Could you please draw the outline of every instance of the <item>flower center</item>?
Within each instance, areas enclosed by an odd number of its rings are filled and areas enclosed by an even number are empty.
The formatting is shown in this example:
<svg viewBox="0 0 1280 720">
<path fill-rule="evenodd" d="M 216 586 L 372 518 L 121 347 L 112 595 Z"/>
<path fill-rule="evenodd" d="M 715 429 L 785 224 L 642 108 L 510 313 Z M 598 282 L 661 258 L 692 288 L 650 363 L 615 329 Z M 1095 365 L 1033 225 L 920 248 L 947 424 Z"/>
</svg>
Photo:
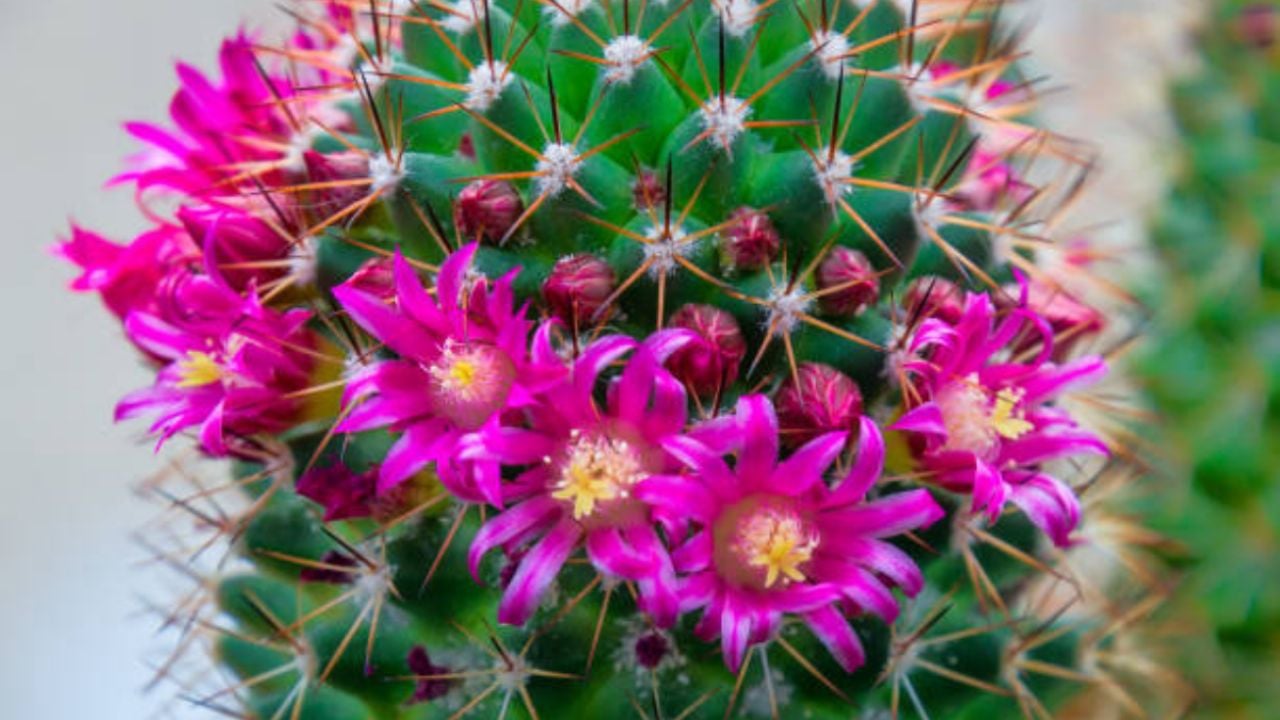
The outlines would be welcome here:
<svg viewBox="0 0 1280 720">
<path fill-rule="evenodd" d="M 1023 391 L 1012 388 L 1001 389 L 994 396 L 980 384 L 975 374 L 946 385 L 939 393 L 936 401 L 942 414 L 948 438 L 942 449 L 970 452 L 980 457 L 989 457 L 1001 439 L 1016 440 L 1034 428 L 1025 418 L 1020 407 Z"/>
<path fill-rule="evenodd" d="M 755 496 L 742 501 L 727 510 L 716 523 L 714 535 L 716 568 L 727 581 L 761 590 L 806 580 L 803 567 L 812 557 L 819 544 L 819 536 L 809 521 L 804 518 L 790 499 L 773 496 Z"/>
<path fill-rule="evenodd" d="M 198 351 L 191 351 L 182 359 L 177 362 L 179 381 L 177 385 L 180 388 L 190 388 L 201 387 L 218 382 L 223 378 L 224 370 L 212 356 L 207 353 Z"/>
<path fill-rule="evenodd" d="M 629 498 L 631 488 L 646 475 L 639 455 L 634 447 L 626 441 L 602 435 L 588 436 L 574 431 L 555 480 L 551 497 L 572 504 L 574 520 L 583 521 L 601 514 L 607 514 L 606 507 L 615 501 Z"/>
<path fill-rule="evenodd" d="M 489 345 L 462 345 L 452 342 L 447 343 L 438 359 L 426 369 L 432 380 L 431 394 L 438 412 L 466 429 L 473 429 L 481 425 L 504 405 L 515 378 L 515 368 L 506 354 Z"/>
</svg>

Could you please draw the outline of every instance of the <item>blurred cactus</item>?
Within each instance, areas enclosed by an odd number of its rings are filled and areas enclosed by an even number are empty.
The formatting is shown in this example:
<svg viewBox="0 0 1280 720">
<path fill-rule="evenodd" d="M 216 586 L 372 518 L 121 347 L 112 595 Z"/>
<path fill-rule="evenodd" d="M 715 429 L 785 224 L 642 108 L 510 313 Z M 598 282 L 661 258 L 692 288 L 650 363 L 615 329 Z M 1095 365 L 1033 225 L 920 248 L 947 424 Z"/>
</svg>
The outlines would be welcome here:
<svg viewBox="0 0 1280 720">
<path fill-rule="evenodd" d="M 1157 318 L 1141 366 L 1151 397 L 1166 422 L 1159 444 L 1173 457 L 1170 469 L 1184 484 L 1168 505 L 1162 528 L 1188 545 L 1192 566 L 1183 595 L 1189 611 L 1181 616 L 1208 630 L 1185 659 L 1191 675 L 1201 680 L 1201 717 L 1273 718 L 1280 698 L 1272 678 L 1280 668 L 1280 452 L 1274 440 L 1280 436 L 1280 171 L 1280 52 L 1275 41 L 1280 12 L 1273 3 L 1228 2 L 1215 3 L 1197 36 L 1203 62 L 1173 87 L 1172 101 L 1181 136 L 1174 182 L 1153 234 L 1163 270 L 1146 294 Z"/>
<path fill-rule="evenodd" d="M 183 66 L 172 128 L 129 126 L 149 148 L 124 176 L 158 227 L 124 247 L 77 229 L 60 251 L 85 270 L 76 287 L 99 291 L 158 373 L 155 385 L 124 399 L 119 416 L 151 418 L 156 436 L 193 435 L 203 454 L 235 460 L 233 483 L 181 471 L 150 487 L 180 518 L 160 530 L 156 554 L 196 579 L 196 590 L 166 616 L 182 638 L 161 671 L 200 706 L 235 717 L 324 719 L 474 717 L 964 717 L 1013 712 L 1044 718 L 1084 684 L 1126 696 L 1097 655 L 1138 600 L 1103 609 L 1079 601 L 1088 570 L 1061 564 L 1064 549 L 1090 542 L 1078 492 L 1112 448 L 1057 401 L 1101 379 L 1104 360 L 1087 352 L 1105 323 L 1072 289 L 1088 271 L 1056 233 L 1091 164 L 1080 145 L 1027 124 L 1038 86 L 1019 74 L 1020 47 L 998 24 L 1000 1 L 834 2 L 504 0 L 376 1 L 300 8 L 297 32 L 279 47 L 243 35 L 227 42 L 217 80 Z M 182 673 L 183 659 L 206 640 L 229 684 Z"/>
</svg>

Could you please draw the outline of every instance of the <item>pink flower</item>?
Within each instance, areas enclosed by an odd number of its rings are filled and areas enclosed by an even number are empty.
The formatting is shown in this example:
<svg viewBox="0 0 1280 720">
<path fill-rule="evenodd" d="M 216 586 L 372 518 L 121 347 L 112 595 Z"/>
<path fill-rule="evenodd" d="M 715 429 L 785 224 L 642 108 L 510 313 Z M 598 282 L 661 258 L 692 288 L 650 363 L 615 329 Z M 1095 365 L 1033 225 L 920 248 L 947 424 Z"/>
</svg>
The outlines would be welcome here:
<svg viewBox="0 0 1280 720">
<path fill-rule="evenodd" d="M 1022 304 L 998 318 L 987 295 L 967 294 L 962 316 L 953 323 L 935 317 L 923 321 L 909 344 L 909 359 L 903 364 L 912 384 L 905 390 L 907 411 L 893 427 L 913 434 L 919 461 L 945 489 L 973 494 L 972 511 L 985 511 L 989 522 L 995 522 L 1008 501 L 1015 504 L 1058 545 L 1066 545 L 1079 519 L 1079 502 L 1064 482 L 1042 471 L 1039 466 L 1049 460 L 1082 453 L 1106 455 L 1107 447 L 1097 436 L 1081 428 L 1065 411 L 1048 404 L 1069 386 L 1097 381 L 1106 371 L 1101 357 L 1086 357 L 1061 366 L 1051 362 L 1054 334 L 1045 320 Z M 1031 351 L 1016 351 L 1030 342 Z"/>
<path fill-rule="evenodd" d="M 116 420 L 148 415 L 154 418 L 150 431 L 159 435 L 161 443 L 186 428 L 198 427 L 201 447 L 213 456 L 235 454 L 239 448 L 229 439 L 244 439 L 258 433 L 276 433 L 290 427 L 301 404 L 291 394 L 306 387 L 310 378 L 312 337 L 306 327 L 310 312 L 299 309 L 281 313 L 262 306 L 252 292 L 243 298 L 214 278 L 181 273 L 167 278 L 155 312 L 135 311 L 126 316 L 125 329 L 131 340 L 149 354 L 166 362 L 152 387 L 129 394 L 116 407 Z"/>
<path fill-rule="evenodd" d="M 531 405 L 536 393 L 565 374 L 563 363 L 549 348 L 549 325 L 540 331 L 533 353 L 529 347 L 530 323 L 524 306 L 517 310 L 512 287 L 514 272 L 494 282 L 468 274 L 478 245 L 471 243 L 445 259 L 437 279 L 435 298 L 425 289 L 409 262 L 397 254 L 394 264 L 395 295 L 392 305 L 350 281 L 334 289 L 334 294 L 350 317 L 398 357 L 373 364 L 360 372 L 350 382 L 343 401 L 350 412 L 337 428 L 342 432 L 357 432 L 386 426 L 404 434 L 388 453 L 379 473 L 378 492 L 383 494 L 434 462 L 442 482 L 463 501 L 502 504 L 497 464 L 489 461 L 460 462 L 457 451 L 464 436 L 482 430 L 497 432 L 507 411 Z"/>
<path fill-rule="evenodd" d="M 262 286 L 279 279 L 287 272 L 285 261 L 293 248 L 293 240 L 275 229 L 255 213 L 224 205 L 185 206 L 178 209 L 177 216 L 197 246 L 203 249 L 207 272 L 218 275 L 239 292 L 252 285 Z"/>
<path fill-rule="evenodd" d="M 1026 201 L 1035 191 L 1035 187 L 1024 181 L 1010 163 L 999 153 L 978 146 L 971 156 L 961 179 L 950 192 L 951 206 L 957 210 L 991 212 L 1005 202 L 1015 206 Z"/>
<path fill-rule="evenodd" d="M 185 236 L 171 228 L 164 227 L 144 233 L 127 245 L 119 245 L 89 231 L 73 226 L 71 237 L 61 241 L 52 249 L 54 253 L 81 268 L 82 274 L 71 282 L 71 289 L 78 291 L 99 293 L 104 303 L 113 314 L 122 319 L 132 311 L 152 308 L 158 286 L 173 267 L 198 258 L 198 253 Z"/>
<path fill-rule="evenodd" d="M 655 505 L 655 514 L 675 535 L 691 519 L 698 527 L 671 555 L 681 576 L 681 610 L 704 609 L 695 633 L 707 640 L 720 636 L 723 654 L 730 670 L 738 670 L 750 645 L 767 641 L 776 633 L 785 614 L 798 614 L 848 672 L 858 668 L 865 660 L 862 646 L 846 620 L 850 613 L 869 612 L 891 622 L 899 612 L 892 585 L 913 596 L 923 587 L 923 577 L 912 559 L 883 539 L 929 525 L 943 516 L 943 511 L 926 490 L 912 490 L 865 503 L 865 495 L 882 474 L 884 453 L 882 437 L 872 420 L 862 419 L 859 455 L 851 470 L 832 490 L 823 477 L 845 447 L 847 432 L 825 433 L 779 462 L 779 428 L 772 404 L 765 396 L 751 395 L 740 398 L 735 417 L 714 422 L 703 440 L 676 435 L 663 446 L 687 468 L 686 474 L 654 477 L 642 483 L 636 496 Z M 731 469 L 723 455 L 709 445 L 731 445 L 736 459 Z"/>
<path fill-rule="evenodd" d="M 465 453 L 498 460 L 505 466 L 524 469 L 505 490 L 512 506 L 482 526 L 468 554 L 473 575 L 485 554 L 498 546 L 512 551 L 532 542 L 520 560 L 499 604 L 499 621 L 519 625 L 528 619 L 570 555 L 582 544 L 594 566 L 608 575 L 637 582 L 640 607 L 664 627 L 673 623 L 677 615 L 676 582 L 671 562 L 650 518 L 649 507 L 637 497 L 634 490 L 650 476 L 676 469 L 661 447 L 685 430 L 687 397 L 681 384 L 660 366 L 670 355 L 690 339 L 687 331 L 669 330 L 653 334 L 635 352 L 599 407 L 594 395 L 597 377 L 606 367 L 637 346 L 624 336 L 607 336 L 586 347 L 574 363 L 570 376 L 529 410 L 529 429 L 505 429 L 468 449 Z"/>
</svg>

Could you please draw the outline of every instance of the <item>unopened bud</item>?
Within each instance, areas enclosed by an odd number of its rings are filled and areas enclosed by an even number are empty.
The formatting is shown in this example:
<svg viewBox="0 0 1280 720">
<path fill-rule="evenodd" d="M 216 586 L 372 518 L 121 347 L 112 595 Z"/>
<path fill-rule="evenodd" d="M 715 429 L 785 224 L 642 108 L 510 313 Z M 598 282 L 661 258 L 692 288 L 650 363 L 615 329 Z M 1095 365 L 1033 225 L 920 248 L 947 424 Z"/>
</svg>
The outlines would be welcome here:
<svg viewBox="0 0 1280 720">
<path fill-rule="evenodd" d="M 777 255 L 780 245 L 780 238 L 768 215 L 756 209 L 744 207 L 734 211 L 730 218 L 731 223 L 722 234 L 721 246 L 724 257 L 729 266 L 738 270 L 757 270 L 772 262 Z"/>
<path fill-rule="evenodd" d="M 746 353 L 746 344 L 736 320 L 731 314 L 714 306 L 699 304 L 689 304 L 680 308 L 670 319 L 670 326 L 693 331 L 697 337 L 671 356 L 667 366 L 675 376 L 695 391 L 702 394 L 712 393 L 733 383 L 737 378 L 740 364 Z"/>
<path fill-rule="evenodd" d="M 820 294 L 819 301 L 824 312 L 831 315 L 847 317 L 855 315 L 865 307 L 875 303 L 879 294 L 879 279 L 874 269 L 864 254 L 856 250 L 841 246 L 835 246 L 817 268 L 816 279 Z"/>
<path fill-rule="evenodd" d="M 632 185 L 633 200 L 635 208 L 640 211 L 656 210 L 662 207 L 666 200 L 666 189 L 653 171 L 644 170 L 640 172 L 638 176 Z"/>
<path fill-rule="evenodd" d="M 610 266 L 602 260 L 590 254 L 577 254 L 561 258 L 553 267 L 542 288 L 543 299 L 551 313 L 573 327 L 578 327 L 591 321 L 614 290 L 615 276 Z"/>
<path fill-rule="evenodd" d="M 454 201 L 454 220 L 464 240 L 497 243 L 503 240 L 523 211 L 523 203 L 516 189 L 509 182 L 486 179 L 480 179 L 465 186 Z"/>
<path fill-rule="evenodd" d="M 958 322 L 963 312 L 964 294 L 960 288 L 950 281 L 936 276 L 923 276 L 911 281 L 904 295 L 903 305 L 911 318 L 936 318 L 951 325 Z"/>
<path fill-rule="evenodd" d="M 856 383 L 843 373 L 825 364 L 808 362 L 800 364 L 794 377 L 788 379 L 777 393 L 775 403 L 783 444 L 789 447 L 799 446 L 825 433 L 839 431 L 856 431 L 863 409 L 862 395 Z"/>
</svg>

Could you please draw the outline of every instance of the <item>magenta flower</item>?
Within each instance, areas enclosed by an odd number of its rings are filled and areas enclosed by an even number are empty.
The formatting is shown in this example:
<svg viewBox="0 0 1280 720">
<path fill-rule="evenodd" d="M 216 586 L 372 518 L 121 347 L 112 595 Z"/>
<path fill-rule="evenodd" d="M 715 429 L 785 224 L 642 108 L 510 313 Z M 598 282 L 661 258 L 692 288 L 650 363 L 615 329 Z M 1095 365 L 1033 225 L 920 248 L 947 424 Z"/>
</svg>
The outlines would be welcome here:
<svg viewBox="0 0 1280 720">
<path fill-rule="evenodd" d="M 706 429 L 706 442 L 691 436 L 673 436 L 663 446 L 685 466 L 686 474 L 652 477 L 640 485 L 636 496 L 654 505 L 656 515 L 675 535 L 690 520 L 698 527 L 671 555 L 681 577 L 681 610 L 704 609 L 696 634 L 709 640 L 719 636 L 727 665 L 736 672 L 750 645 L 768 641 L 776 632 L 785 614 L 798 614 L 848 672 L 864 663 L 863 648 L 846 620 L 850 613 L 869 612 L 891 622 L 899 612 L 892 585 L 913 596 L 923 587 L 923 577 L 911 558 L 883 539 L 930 525 L 945 514 L 926 490 L 911 490 L 866 503 L 865 496 L 883 472 L 884 445 L 879 431 L 869 418 L 861 421 L 859 454 L 851 470 L 833 489 L 824 482 L 824 475 L 844 449 L 848 432 L 824 433 L 779 463 L 779 427 L 772 403 L 761 395 L 740 398 L 735 415 Z M 708 445 L 733 446 L 735 459 L 732 470 L 722 454 Z"/>
<path fill-rule="evenodd" d="M 167 363 L 160 371 L 153 386 L 127 395 L 116 407 L 116 420 L 146 415 L 154 417 L 150 432 L 158 434 L 160 444 L 184 429 L 198 426 L 201 448 L 215 456 L 234 454 L 240 449 L 229 439 L 244 439 L 261 432 L 278 433 L 291 425 L 301 404 L 292 394 L 308 386 L 312 361 L 308 311 L 299 309 L 281 313 L 262 306 L 252 292 L 243 298 L 215 278 L 180 273 L 167 279 L 155 312 L 133 311 L 125 319 L 125 329 L 131 340 L 149 354 Z"/>
<path fill-rule="evenodd" d="M 357 432 L 386 426 L 403 434 L 387 455 L 379 473 L 378 492 L 384 494 L 433 462 L 442 482 L 458 497 L 469 502 L 502 503 L 498 463 L 487 460 L 461 461 L 457 453 L 464 436 L 484 429 L 496 437 L 509 411 L 531 405 L 537 393 L 565 374 L 564 363 L 549 348 L 549 326 L 542 329 L 531 353 L 528 341 L 532 327 L 524 307 L 516 309 L 512 285 L 514 272 L 494 282 L 468 274 L 477 246 L 474 242 L 447 257 L 437 277 L 435 298 L 425 289 L 409 262 L 397 254 L 394 265 L 395 296 L 392 304 L 349 281 L 333 290 L 335 296 L 351 318 L 398 356 L 370 365 L 352 378 L 343 401 L 350 412 L 338 426 L 340 432 Z"/>
<path fill-rule="evenodd" d="M 290 255 L 294 241 L 253 212 L 221 204 L 205 206 L 185 206 L 178 209 L 177 216 L 196 245 L 203 249 L 204 261 L 210 274 L 217 274 L 236 290 L 241 291 L 253 284 L 260 287 L 278 279 L 285 274 L 287 267 L 284 262 Z"/>
<path fill-rule="evenodd" d="M 162 279 L 175 267 L 199 258 L 198 251 L 183 234 L 167 226 L 144 233 L 125 246 L 116 244 L 92 232 L 73 226 L 71 237 L 61 241 L 52 249 L 54 253 L 81 268 L 82 274 L 71 282 L 71 289 L 83 292 L 97 292 L 109 310 L 122 320 L 132 311 L 152 308 Z"/>
<path fill-rule="evenodd" d="M 963 175 L 957 184 L 949 193 L 950 205 L 958 211 L 977 211 L 988 212 L 996 210 L 1003 202 L 1015 206 L 1028 200 L 1035 190 L 1034 186 L 1026 182 L 1004 156 L 978 145 L 969 159 Z"/>
<path fill-rule="evenodd" d="M 994 523 L 1008 502 L 1013 502 L 1059 546 L 1066 545 L 1079 519 L 1079 503 L 1072 490 L 1064 483 L 1039 469 L 1042 462 L 1081 453 L 1107 454 L 1107 447 L 1097 436 L 1081 428 L 1069 414 L 1048 404 L 1069 386 L 1094 382 L 1106 372 L 1103 360 L 1093 355 L 1060 366 L 1049 361 L 1053 352 L 1053 333 L 1046 321 L 1026 306 L 1025 289 L 1022 303 L 998 317 L 987 294 L 967 294 L 963 314 L 953 323 L 935 317 L 923 321 L 912 339 L 904 368 L 911 381 L 905 390 L 907 411 L 893 427 L 912 434 L 919 461 L 944 488 L 973 495 L 972 512 L 985 511 L 988 521 Z M 1040 340 L 1031 344 L 1035 352 L 1014 350 L 1026 346 L 1029 337 Z"/>
<path fill-rule="evenodd" d="M 672 563 L 651 519 L 649 507 L 636 496 L 634 489 L 649 477 L 676 469 L 662 449 L 665 443 L 685 430 L 688 399 L 682 386 L 661 364 L 691 338 L 686 330 L 657 332 L 637 348 L 632 338 L 607 336 L 586 347 L 573 365 L 569 378 L 549 391 L 529 412 L 529 428 L 489 431 L 498 437 L 480 438 L 465 453 L 498 460 L 503 466 L 524 468 L 504 492 L 512 506 L 486 523 L 476 535 L 468 555 L 473 575 L 485 554 L 499 546 L 513 551 L 529 543 L 499 604 L 499 621 L 519 625 L 528 619 L 568 558 L 582 544 L 590 560 L 604 574 L 637 582 L 640 609 L 650 614 L 661 627 L 674 623 L 677 613 L 676 580 Z M 597 378 L 606 367 L 634 348 L 635 352 L 608 393 L 604 408 L 593 397 Z"/>
</svg>

